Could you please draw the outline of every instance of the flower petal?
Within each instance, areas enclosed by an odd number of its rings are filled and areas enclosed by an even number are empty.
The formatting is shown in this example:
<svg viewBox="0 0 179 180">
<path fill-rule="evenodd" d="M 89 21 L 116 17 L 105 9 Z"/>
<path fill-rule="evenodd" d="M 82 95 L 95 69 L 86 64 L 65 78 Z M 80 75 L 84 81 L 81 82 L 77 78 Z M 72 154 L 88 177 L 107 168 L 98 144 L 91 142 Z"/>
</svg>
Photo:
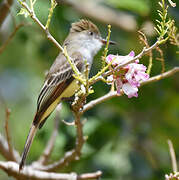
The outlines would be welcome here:
<svg viewBox="0 0 179 180">
<path fill-rule="evenodd" d="M 113 80 L 114 82 L 114 78 L 113 75 L 111 75 L 107 77 L 107 79 L 108 83 L 106 84 L 110 84 L 108 85 L 112 84 Z"/>
<path fill-rule="evenodd" d="M 131 51 L 128 55 L 132 57 L 136 56 L 135 55 L 135 52 L 133 51 Z"/>
<path fill-rule="evenodd" d="M 122 88 L 124 92 L 128 97 L 129 98 L 133 97 L 137 97 L 138 96 L 137 91 L 138 93 L 138 88 L 134 86 L 130 86 L 132 85 L 128 83 L 124 83 L 126 84 L 123 84 Z"/>
</svg>

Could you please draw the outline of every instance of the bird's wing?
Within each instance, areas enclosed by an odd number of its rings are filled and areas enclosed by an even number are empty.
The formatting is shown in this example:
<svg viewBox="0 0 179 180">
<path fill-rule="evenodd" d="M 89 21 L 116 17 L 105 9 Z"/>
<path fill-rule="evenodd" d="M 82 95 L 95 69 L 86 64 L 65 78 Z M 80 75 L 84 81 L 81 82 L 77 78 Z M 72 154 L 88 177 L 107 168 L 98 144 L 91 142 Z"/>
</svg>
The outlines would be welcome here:
<svg viewBox="0 0 179 180">
<path fill-rule="evenodd" d="M 68 83 L 72 82 L 69 80 L 74 77 L 72 77 L 73 71 L 71 67 L 66 59 L 64 55 L 60 54 L 50 69 L 43 86 L 40 92 L 37 102 L 37 113 L 40 112 L 44 112 L 44 111 L 56 98 L 60 96 L 60 95 L 64 90 L 67 86 L 67 82 Z M 80 72 L 83 68 L 84 62 L 82 57 L 81 54 L 76 52 L 77 53 L 73 53 L 71 57 L 73 60 L 76 66 L 79 70 Z"/>
</svg>

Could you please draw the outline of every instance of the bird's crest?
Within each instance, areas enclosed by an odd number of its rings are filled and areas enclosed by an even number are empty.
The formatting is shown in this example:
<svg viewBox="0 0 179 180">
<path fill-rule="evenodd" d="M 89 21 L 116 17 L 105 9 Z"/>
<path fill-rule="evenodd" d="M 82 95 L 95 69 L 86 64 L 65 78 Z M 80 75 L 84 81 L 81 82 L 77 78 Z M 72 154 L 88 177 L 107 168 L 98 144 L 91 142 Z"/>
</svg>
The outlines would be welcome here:
<svg viewBox="0 0 179 180">
<path fill-rule="evenodd" d="M 80 21 L 73 23 L 72 24 L 72 28 L 71 26 L 70 32 L 81 32 L 87 30 L 88 30 L 97 34 L 101 34 L 100 33 L 96 25 L 91 22 L 92 21 L 81 19 Z"/>
</svg>

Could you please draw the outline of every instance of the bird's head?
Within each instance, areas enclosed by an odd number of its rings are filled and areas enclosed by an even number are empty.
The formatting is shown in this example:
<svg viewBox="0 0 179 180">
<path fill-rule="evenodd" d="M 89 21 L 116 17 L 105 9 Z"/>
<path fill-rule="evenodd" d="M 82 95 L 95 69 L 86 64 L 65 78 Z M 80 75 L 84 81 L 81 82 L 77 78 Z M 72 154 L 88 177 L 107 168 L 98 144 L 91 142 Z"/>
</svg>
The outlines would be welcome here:
<svg viewBox="0 0 179 180">
<path fill-rule="evenodd" d="M 101 36 L 100 32 L 98 28 L 95 24 L 88 20 L 81 19 L 80 21 L 73 23 L 72 24 L 69 35 L 67 39 L 68 44 L 69 43 L 73 43 L 72 42 L 76 44 L 77 46 L 82 47 L 87 49 L 94 55 L 99 51 L 102 46 L 106 44 L 107 41 L 101 37 Z M 108 43 L 113 44 L 115 43 L 111 41 Z"/>
</svg>

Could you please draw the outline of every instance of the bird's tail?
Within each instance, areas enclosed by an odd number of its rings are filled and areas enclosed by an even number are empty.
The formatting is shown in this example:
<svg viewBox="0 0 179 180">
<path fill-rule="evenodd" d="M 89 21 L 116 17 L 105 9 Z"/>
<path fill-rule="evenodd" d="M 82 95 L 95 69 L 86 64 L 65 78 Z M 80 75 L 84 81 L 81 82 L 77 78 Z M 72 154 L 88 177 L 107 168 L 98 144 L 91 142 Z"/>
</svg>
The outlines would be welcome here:
<svg viewBox="0 0 179 180">
<path fill-rule="evenodd" d="M 25 144 L 24 149 L 21 160 L 19 167 L 19 171 L 23 168 L 25 161 L 31 145 L 33 140 L 38 128 L 38 125 L 35 125 L 32 123 L 28 136 Z"/>
</svg>

